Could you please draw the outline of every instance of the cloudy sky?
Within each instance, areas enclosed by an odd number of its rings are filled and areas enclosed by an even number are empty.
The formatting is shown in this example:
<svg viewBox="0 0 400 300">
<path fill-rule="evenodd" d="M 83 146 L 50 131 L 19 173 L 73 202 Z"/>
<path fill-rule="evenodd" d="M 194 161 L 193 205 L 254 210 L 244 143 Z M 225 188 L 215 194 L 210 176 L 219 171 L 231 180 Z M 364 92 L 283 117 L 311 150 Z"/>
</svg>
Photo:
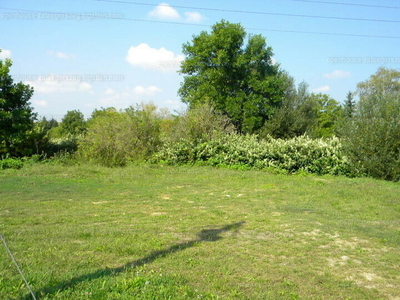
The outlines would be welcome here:
<svg viewBox="0 0 400 300">
<path fill-rule="evenodd" d="M 185 108 L 176 93 L 183 78 L 176 72 L 184 57 L 181 51 L 182 45 L 204 30 L 209 31 L 211 25 L 223 19 L 243 25 L 248 33 L 264 35 L 275 54 L 274 59 L 299 83 L 303 80 L 310 84 L 310 91 L 326 93 L 338 101 L 343 101 L 348 91 L 354 91 L 358 82 L 365 80 L 381 66 L 400 69 L 400 0 L 360 0 L 338 1 L 302 0 L 196 1 L 171 0 L 167 2 L 122 0 L 46 0 L 1 0 L 0 5 L 0 59 L 11 58 L 14 63 L 11 72 L 15 81 L 22 81 L 34 87 L 35 93 L 31 100 L 36 112 L 42 116 L 60 118 L 69 110 L 78 109 L 88 117 L 95 108 L 112 106 L 121 109 L 143 102 L 153 101 L 158 107 L 166 107 L 173 111 Z"/>
</svg>

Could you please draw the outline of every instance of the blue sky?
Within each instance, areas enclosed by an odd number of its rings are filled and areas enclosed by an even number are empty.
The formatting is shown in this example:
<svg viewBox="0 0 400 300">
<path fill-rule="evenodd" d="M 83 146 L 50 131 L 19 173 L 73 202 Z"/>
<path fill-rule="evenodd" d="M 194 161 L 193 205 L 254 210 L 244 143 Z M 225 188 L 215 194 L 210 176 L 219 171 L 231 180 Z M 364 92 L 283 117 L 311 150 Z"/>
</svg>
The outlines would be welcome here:
<svg viewBox="0 0 400 300">
<path fill-rule="evenodd" d="M 400 0 L 348 0 L 335 1 L 305 0 L 198 1 L 169 0 L 165 2 L 148 1 L 136 2 L 129 0 L 114 1 L 78 0 L 65 1 L 55 0 L 1 0 L 0 8 L 0 60 L 8 57 L 13 60 L 12 74 L 15 80 L 26 82 L 36 89 L 31 101 L 34 109 L 41 116 L 60 118 L 69 110 L 78 109 L 88 117 L 95 108 L 112 106 L 121 109 L 143 102 L 153 101 L 158 107 L 166 107 L 171 111 L 185 109 L 177 94 L 182 78 L 176 71 L 182 58 L 181 45 L 203 30 L 209 31 L 211 25 L 223 19 L 236 23 L 241 23 L 248 33 L 264 35 L 275 54 L 274 59 L 299 83 L 304 80 L 310 85 L 310 91 L 326 93 L 338 101 L 343 101 L 348 91 L 354 91 L 358 82 L 366 80 L 381 66 L 400 69 Z M 314 34 L 304 32 L 332 33 L 345 35 Z M 398 38 L 372 37 L 386 36 Z M 335 18 L 316 18 L 312 16 Z"/>
</svg>

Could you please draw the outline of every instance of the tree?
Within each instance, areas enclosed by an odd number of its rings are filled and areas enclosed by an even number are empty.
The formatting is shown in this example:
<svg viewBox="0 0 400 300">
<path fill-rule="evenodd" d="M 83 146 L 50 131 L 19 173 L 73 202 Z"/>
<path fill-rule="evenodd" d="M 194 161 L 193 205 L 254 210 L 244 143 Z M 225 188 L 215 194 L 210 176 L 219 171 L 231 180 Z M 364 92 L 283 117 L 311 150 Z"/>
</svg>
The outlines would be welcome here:
<svg viewBox="0 0 400 300">
<path fill-rule="evenodd" d="M 38 122 L 44 129 L 44 130 L 46 133 L 53 128 L 58 127 L 59 125 L 58 121 L 53 118 L 49 120 L 46 119 L 46 117 L 42 117 L 42 119 Z"/>
<path fill-rule="evenodd" d="M 283 98 L 286 83 L 278 65 L 272 63 L 273 49 L 267 46 L 265 38 L 260 35 L 247 35 L 243 27 L 239 24 L 234 24 L 223 20 L 213 25 L 211 34 L 204 31 L 193 37 L 192 42 L 183 44 L 183 52 L 186 57 L 182 64 L 179 72 L 184 75 L 184 80 L 179 90 L 182 101 L 188 104 L 191 109 L 203 103 L 208 103 L 217 110 L 228 116 L 238 132 L 252 133 L 259 129 L 271 115 L 274 107 L 278 107 Z M 247 36 L 247 45 L 244 44 Z"/>
<path fill-rule="evenodd" d="M 32 130 L 36 115 L 33 110 L 29 101 L 33 94 L 33 88 L 21 82 L 15 84 L 9 72 L 13 62 L 9 59 L 0 60 L 0 153 L 8 153 L 12 155 L 23 155 L 30 154 L 28 149 L 24 149 L 23 144 L 30 130 Z"/>
<path fill-rule="evenodd" d="M 355 94 L 349 91 L 346 97 L 346 99 L 343 106 L 344 112 L 344 114 L 346 118 L 350 118 L 354 115 L 355 111 L 355 107 L 356 105 L 354 99 L 353 101 L 354 97 Z"/>
<path fill-rule="evenodd" d="M 86 132 L 86 123 L 84 117 L 84 115 L 78 110 L 74 110 L 72 111 L 68 111 L 67 113 L 62 120 L 61 127 L 61 132 L 66 135 L 70 134 L 71 135 L 78 135 L 83 133 Z"/>
<path fill-rule="evenodd" d="M 308 84 L 304 82 L 301 82 L 296 89 L 295 83 L 293 78 L 286 74 L 287 82 L 288 82 L 283 101 L 279 107 L 275 109 L 271 118 L 264 125 L 260 132 L 261 136 L 270 135 L 275 138 L 283 138 L 285 139 L 303 135 L 310 132 L 315 125 L 317 117 L 317 109 L 311 95 L 308 90 Z"/>
<path fill-rule="evenodd" d="M 343 129 L 343 141 L 347 155 L 350 161 L 358 172 L 378 178 L 393 180 L 400 180 L 400 76 L 400 72 L 393 69 L 379 68 L 378 71 L 367 80 L 358 84 L 357 88 L 357 92 L 360 98 L 357 104 L 357 108 L 352 118 L 348 120 Z"/>
<path fill-rule="evenodd" d="M 338 102 L 327 95 L 319 93 L 321 94 L 311 94 L 311 100 L 315 108 L 316 119 L 313 127 L 310 133 L 311 136 L 317 138 L 323 138 L 332 137 L 336 135 L 337 127 L 338 122 L 341 120 L 341 116 L 343 115 L 342 108 Z"/>
</svg>

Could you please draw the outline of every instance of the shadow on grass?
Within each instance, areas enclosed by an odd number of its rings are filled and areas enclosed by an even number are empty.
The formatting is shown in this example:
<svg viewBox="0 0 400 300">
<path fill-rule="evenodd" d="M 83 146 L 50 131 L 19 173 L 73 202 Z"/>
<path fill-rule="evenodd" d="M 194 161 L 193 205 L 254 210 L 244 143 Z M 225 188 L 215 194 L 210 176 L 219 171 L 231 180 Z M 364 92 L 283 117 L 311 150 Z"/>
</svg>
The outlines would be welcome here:
<svg viewBox="0 0 400 300">
<path fill-rule="evenodd" d="M 221 234 L 228 231 L 236 231 L 246 222 L 242 221 L 219 228 L 213 229 L 202 229 L 197 235 L 197 239 L 177 244 L 174 245 L 166 249 L 152 252 L 148 255 L 135 261 L 128 263 L 123 266 L 116 268 L 111 268 L 101 269 L 89 274 L 84 275 L 73 278 L 70 280 L 62 282 L 54 286 L 48 286 L 36 292 L 35 293 L 37 299 L 54 294 L 73 287 L 79 283 L 117 274 L 125 271 L 126 269 L 139 267 L 152 262 L 157 259 L 170 255 L 176 252 L 182 251 L 195 245 L 202 242 L 214 242 L 223 238 Z M 24 300 L 32 299 L 31 294 L 28 294 L 19 299 Z"/>
</svg>

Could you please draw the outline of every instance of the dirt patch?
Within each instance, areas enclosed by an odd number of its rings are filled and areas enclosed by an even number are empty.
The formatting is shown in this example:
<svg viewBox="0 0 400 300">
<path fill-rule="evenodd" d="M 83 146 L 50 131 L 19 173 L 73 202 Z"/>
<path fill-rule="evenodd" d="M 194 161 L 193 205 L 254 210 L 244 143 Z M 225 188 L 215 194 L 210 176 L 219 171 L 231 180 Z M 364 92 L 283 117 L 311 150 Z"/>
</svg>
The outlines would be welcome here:
<svg viewBox="0 0 400 300">
<path fill-rule="evenodd" d="M 156 216 L 165 215 L 168 213 L 164 212 L 154 212 L 150 214 L 152 215 L 150 216 Z"/>
<path fill-rule="evenodd" d="M 302 234 L 306 236 L 310 236 L 314 237 L 319 236 L 321 235 L 321 231 L 319 229 L 315 229 L 309 232 L 302 232 Z"/>
</svg>

